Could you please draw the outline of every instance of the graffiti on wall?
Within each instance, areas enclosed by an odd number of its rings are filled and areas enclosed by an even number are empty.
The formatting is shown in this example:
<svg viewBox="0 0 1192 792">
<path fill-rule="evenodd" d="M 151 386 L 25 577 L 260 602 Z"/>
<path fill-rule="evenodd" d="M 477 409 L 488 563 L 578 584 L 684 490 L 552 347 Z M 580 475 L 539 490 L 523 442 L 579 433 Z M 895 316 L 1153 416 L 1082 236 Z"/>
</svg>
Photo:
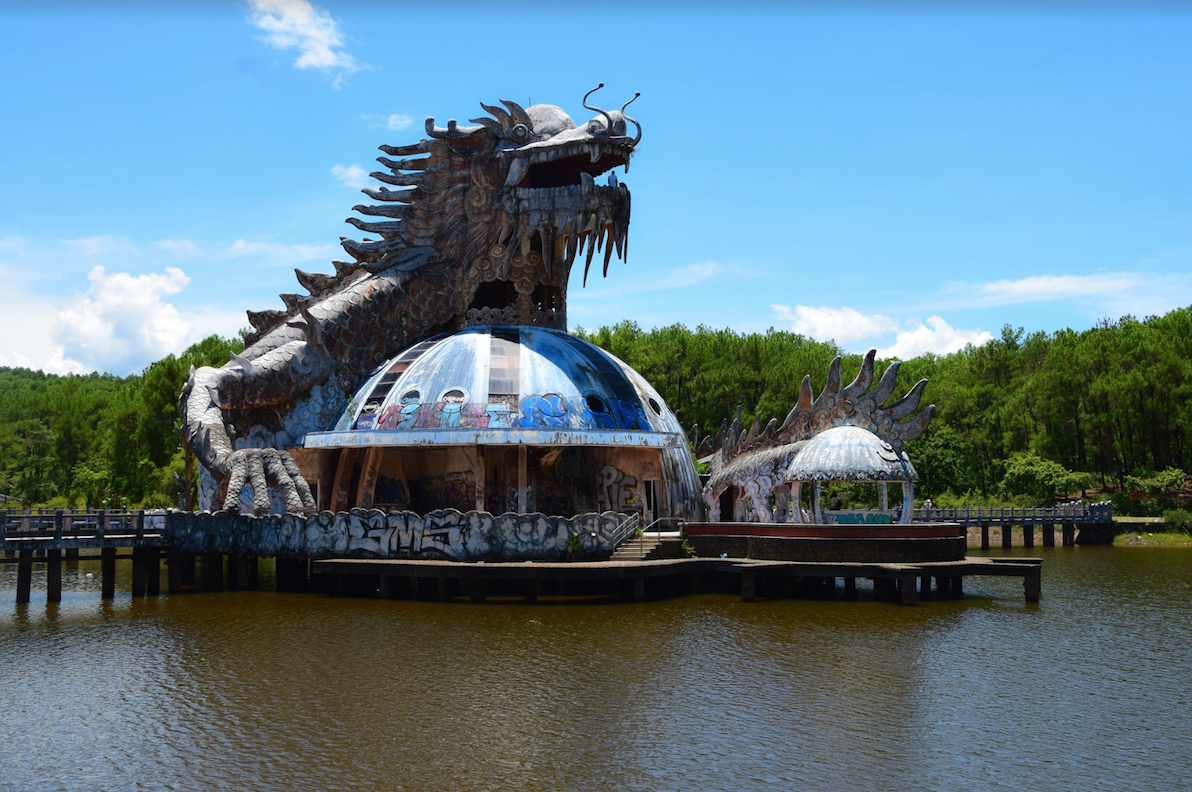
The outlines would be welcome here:
<svg viewBox="0 0 1192 792">
<path fill-rule="evenodd" d="M 447 559 L 461 561 L 549 560 L 565 558 L 577 540 L 581 557 L 607 557 L 614 549 L 624 517 L 612 512 L 578 515 L 571 518 L 541 514 L 491 513 L 474 511 L 438 510 L 422 515 L 413 512 L 353 509 L 348 512 L 323 512 L 308 516 L 292 514 L 255 516 L 244 512 L 171 512 L 164 516 L 166 536 L 184 553 L 216 552 L 267 557 L 323 557 L 346 556 Z"/>
<path fill-rule="evenodd" d="M 597 501 L 602 511 L 613 511 L 620 512 L 632 510 L 640 510 L 640 503 L 638 482 L 636 477 L 628 475 L 611 465 L 606 465 L 600 470 Z"/>
</svg>

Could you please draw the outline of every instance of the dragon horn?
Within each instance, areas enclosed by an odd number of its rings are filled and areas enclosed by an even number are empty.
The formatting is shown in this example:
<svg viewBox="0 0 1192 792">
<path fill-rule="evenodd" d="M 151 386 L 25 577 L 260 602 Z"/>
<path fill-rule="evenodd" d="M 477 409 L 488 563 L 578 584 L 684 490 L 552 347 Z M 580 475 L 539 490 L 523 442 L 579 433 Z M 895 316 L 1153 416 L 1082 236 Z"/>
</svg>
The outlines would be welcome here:
<svg viewBox="0 0 1192 792">
<path fill-rule="evenodd" d="M 590 111 L 598 112 L 606 118 L 607 126 L 605 136 L 611 136 L 613 125 L 613 121 L 610 114 L 606 111 L 598 107 L 591 106 L 587 104 L 587 99 L 591 94 L 604 87 L 604 83 L 600 82 L 597 87 L 586 93 L 583 100 L 583 106 Z"/>
<path fill-rule="evenodd" d="M 634 97 L 625 103 L 621 109 L 622 116 L 626 122 L 633 123 L 637 129 L 637 133 L 633 141 L 634 148 L 639 144 L 642 137 L 642 129 L 639 122 L 625 114 L 625 109 L 641 95 L 640 92 L 635 92 Z"/>
</svg>

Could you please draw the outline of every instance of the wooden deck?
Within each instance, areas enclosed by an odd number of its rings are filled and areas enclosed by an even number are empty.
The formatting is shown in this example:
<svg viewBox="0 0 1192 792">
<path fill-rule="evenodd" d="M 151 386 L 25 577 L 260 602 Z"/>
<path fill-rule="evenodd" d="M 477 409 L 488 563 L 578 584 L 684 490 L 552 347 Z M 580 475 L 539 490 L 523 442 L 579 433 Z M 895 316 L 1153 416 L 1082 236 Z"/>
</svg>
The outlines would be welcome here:
<svg viewBox="0 0 1192 792">
<path fill-rule="evenodd" d="M 605 581 L 607 594 L 640 601 L 646 598 L 647 580 L 682 579 L 700 575 L 739 577 L 739 590 L 743 600 L 804 595 L 829 595 L 835 591 L 837 580 L 843 579 L 845 597 L 855 597 L 857 578 L 874 580 L 875 597 L 912 605 L 933 593 L 940 598 L 961 598 L 964 576 L 1022 577 L 1025 601 L 1038 602 L 1041 595 L 1041 559 L 968 557 L 962 560 L 908 564 L 836 562 L 832 563 L 714 558 L 667 559 L 646 561 L 567 563 L 539 562 L 460 564 L 456 562 L 377 559 L 332 559 L 311 561 L 311 573 L 335 582 L 326 588 L 341 594 L 358 593 L 393 596 L 401 580 L 416 597 L 418 579 L 450 580 L 474 602 L 484 602 L 491 584 L 521 583 L 524 601 L 535 602 L 547 582 L 572 581 Z"/>
</svg>

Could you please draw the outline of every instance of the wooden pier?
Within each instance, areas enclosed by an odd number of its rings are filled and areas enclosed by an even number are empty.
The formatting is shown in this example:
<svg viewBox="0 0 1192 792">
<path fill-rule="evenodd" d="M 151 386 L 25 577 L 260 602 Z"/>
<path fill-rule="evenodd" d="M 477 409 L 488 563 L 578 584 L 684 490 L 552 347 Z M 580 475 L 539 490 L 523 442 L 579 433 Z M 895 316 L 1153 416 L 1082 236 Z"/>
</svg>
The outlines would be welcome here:
<svg viewBox="0 0 1192 792">
<path fill-rule="evenodd" d="M 981 532 L 981 550 L 991 549 L 991 530 L 1000 530 L 1000 546 L 1005 550 L 1012 547 L 1013 527 L 1018 526 L 1022 531 L 1022 547 L 1035 548 L 1036 530 L 1041 531 L 1042 547 L 1055 547 L 1057 528 L 1061 536 L 1062 546 L 1073 547 L 1079 544 L 1107 544 L 1112 542 L 1114 531 L 1112 504 L 1075 504 L 1038 508 L 914 508 L 912 523 L 956 523 L 966 528 L 979 527 Z"/>
<path fill-rule="evenodd" d="M 738 592 L 743 600 L 784 596 L 836 597 L 839 581 L 845 598 L 855 597 L 857 578 L 873 580 L 875 598 L 910 605 L 929 596 L 953 598 L 963 595 L 963 577 L 988 575 L 1022 577 L 1026 601 L 1039 601 L 1041 560 L 1025 558 L 966 558 L 948 561 L 864 563 L 840 561 L 757 560 L 719 557 L 679 558 L 677 538 L 670 558 L 573 562 L 465 563 L 449 561 L 357 558 L 277 558 L 276 581 L 278 591 L 312 591 L 344 595 L 428 598 L 464 597 L 478 603 L 497 596 L 535 603 L 542 596 L 614 597 L 631 601 L 677 596 L 698 591 Z M 0 511 L 0 532 L 6 557 L 2 562 L 17 564 L 17 605 L 30 603 L 34 564 L 46 564 L 46 602 L 61 602 L 63 559 L 98 557 L 101 565 L 101 597 L 115 597 L 116 560 L 130 560 L 132 596 L 156 596 L 162 593 L 162 560 L 166 565 L 166 591 L 174 595 L 192 587 L 207 591 L 254 589 L 258 587 L 258 559 L 252 555 L 219 553 L 183 554 L 165 538 L 163 516 L 136 511 L 36 512 Z"/>
<path fill-rule="evenodd" d="M 162 550 L 167 546 L 163 536 L 164 527 L 151 522 L 147 525 L 144 511 L 104 510 L 69 511 L 61 510 L 1 510 L 0 515 L 0 531 L 7 562 L 16 562 L 18 569 L 16 599 L 17 604 L 29 603 L 31 596 L 32 570 L 34 563 L 45 563 L 47 602 L 61 602 L 62 559 L 79 559 L 81 549 L 98 550 L 101 564 L 101 598 L 110 599 L 115 595 L 115 567 L 118 557 L 132 560 L 132 589 L 134 596 L 156 595 L 160 593 L 160 563 Z M 130 550 L 125 556 L 116 554 L 121 547 Z"/>
<path fill-rule="evenodd" d="M 546 592 L 614 597 L 634 601 L 689 593 L 739 591 L 742 599 L 803 597 L 834 598 L 841 580 L 843 598 L 855 599 L 857 578 L 873 580 L 875 598 L 911 606 L 926 598 L 961 599 L 964 576 L 1022 577 L 1025 602 L 1039 602 L 1041 594 L 1041 558 L 967 558 L 961 561 L 932 562 L 912 564 L 832 563 L 705 558 L 612 562 L 538 562 L 465 564 L 444 561 L 337 559 L 312 561 L 312 572 L 324 578 L 326 590 L 341 595 L 422 598 L 423 581 L 432 582 L 437 600 L 463 596 L 474 602 L 483 602 L 492 595 L 534 603 Z"/>
</svg>

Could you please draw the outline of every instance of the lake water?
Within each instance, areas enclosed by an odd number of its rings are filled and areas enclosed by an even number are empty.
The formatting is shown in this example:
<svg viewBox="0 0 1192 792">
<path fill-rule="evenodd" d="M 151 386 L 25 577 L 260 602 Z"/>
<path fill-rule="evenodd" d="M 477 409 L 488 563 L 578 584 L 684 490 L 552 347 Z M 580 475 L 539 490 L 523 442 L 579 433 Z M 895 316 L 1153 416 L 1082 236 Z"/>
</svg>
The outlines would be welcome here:
<svg viewBox="0 0 1192 792">
<path fill-rule="evenodd" d="M 867 590 L 858 602 L 781 600 L 744 603 L 729 595 L 702 595 L 641 604 L 521 605 L 364 600 L 266 592 L 198 593 L 133 601 L 123 580 L 114 601 L 101 604 L 97 561 L 66 569 L 61 606 L 44 604 L 44 571 L 35 571 L 33 605 L 14 605 L 16 566 L 0 566 L 0 790 L 713 790 L 1156 790 L 1188 788 L 1192 765 L 1192 548 L 1080 547 L 1030 550 L 1044 559 L 1042 603 L 1025 604 L 1019 579 L 968 578 L 963 601 L 929 601 L 912 608 L 872 601 Z"/>
</svg>

